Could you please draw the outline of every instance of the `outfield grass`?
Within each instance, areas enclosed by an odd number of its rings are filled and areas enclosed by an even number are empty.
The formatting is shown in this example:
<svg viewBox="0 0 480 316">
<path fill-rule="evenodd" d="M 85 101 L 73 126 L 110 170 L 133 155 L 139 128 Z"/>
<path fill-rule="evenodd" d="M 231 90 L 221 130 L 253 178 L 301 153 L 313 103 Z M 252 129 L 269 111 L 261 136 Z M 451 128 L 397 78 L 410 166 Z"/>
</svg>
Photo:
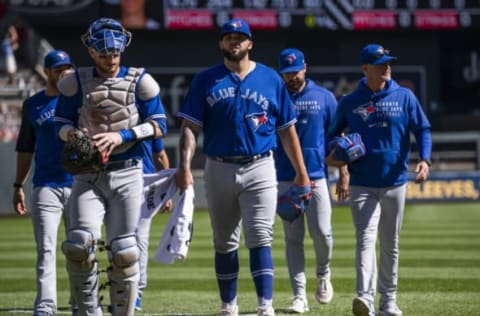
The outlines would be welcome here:
<svg viewBox="0 0 480 316">
<path fill-rule="evenodd" d="M 472 204 L 412 205 L 407 208 L 401 239 L 400 272 L 398 302 L 405 315 L 460 316 L 480 316 L 480 203 Z M 167 266 L 150 261 L 149 270 L 149 285 L 143 300 L 143 310 L 136 315 L 216 315 L 220 307 L 213 267 L 213 251 L 211 245 L 211 232 L 207 212 L 197 212 L 194 216 L 194 238 L 186 261 Z M 35 248 L 30 218 L 0 218 L 0 315 L 31 315 L 35 291 Z M 354 247 L 354 233 L 349 210 L 344 207 L 335 207 L 333 217 L 335 243 L 332 262 L 332 279 L 335 290 L 335 297 L 331 304 L 319 306 L 314 299 L 315 282 L 314 273 L 314 260 L 311 241 L 307 238 L 306 243 L 307 252 L 308 296 L 311 310 L 310 315 L 351 315 L 351 300 L 355 294 Z M 282 314 L 290 302 L 291 292 L 285 263 L 281 222 L 278 221 L 275 230 L 276 238 L 273 250 L 275 265 L 275 288 L 274 303 L 278 316 Z M 247 253 L 243 246 L 240 252 L 241 265 L 238 296 L 241 315 L 254 313 L 256 305 L 255 291 L 249 274 Z M 63 254 L 58 252 L 58 290 L 60 315 L 68 315 L 68 288 Z M 160 238 L 168 215 L 157 215 L 152 226 L 151 247 L 152 257 Z M 105 267 L 105 253 L 99 253 L 101 264 Z M 108 305 L 108 294 L 104 291 L 104 302 Z M 100 274 L 104 281 L 106 275 Z"/>
</svg>

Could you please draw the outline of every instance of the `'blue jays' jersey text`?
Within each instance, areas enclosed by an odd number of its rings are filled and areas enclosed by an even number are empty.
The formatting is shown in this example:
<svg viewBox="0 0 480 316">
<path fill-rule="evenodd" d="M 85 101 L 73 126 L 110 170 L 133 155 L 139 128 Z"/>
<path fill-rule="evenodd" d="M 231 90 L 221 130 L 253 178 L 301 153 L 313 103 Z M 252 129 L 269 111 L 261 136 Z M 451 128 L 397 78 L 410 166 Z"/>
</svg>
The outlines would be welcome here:
<svg viewBox="0 0 480 316">
<path fill-rule="evenodd" d="M 387 187 L 406 183 L 410 150 L 410 131 L 415 135 L 420 157 L 424 159 L 430 159 L 431 145 L 430 124 L 414 94 L 409 90 L 400 86 L 393 80 L 388 81 L 384 89 L 376 93 L 372 92 L 366 85 L 366 78 L 362 78 L 357 87 L 353 92 L 345 96 L 340 100 L 334 120 L 329 132 L 331 136 L 338 135 L 347 127 L 349 133 L 356 132 L 360 134 L 366 147 L 367 155 L 349 165 L 351 185 L 360 185 L 370 187 Z"/>
<path fill-rule="evenodd" d="M 72 184 L 72 176 L 64 171 L 61 161 L 61 155 L 64 144 L 58 136 L 55 125 L 54 118 L 59 96 L 49 96 L 45 95 L 45 91 L 41 91 L 24 101 L 22 109 L 22 120 L 16 148 L 16 152 L 34 153 L 35 164 L 35 168 L 32 180 L 34 187 L 42 186 L 57 187 L 70 187 Z"/>
<path fill-rule="evenodd" d="M 187 96 L 178 116 L 203 127 L 204 139 L 203 149 L 206 155 L 211 157 L 220 156 L 249 156 L 266 152 L 276 147 L 276 130 L 288 127 L 294 124 L 296 120 L 291 100 L 280 76 L 272 69 L 256 62 L 256 66 L 242 81 L 236 74 L 231 72 L 222 64 L 214 66 L 198 74 L 191 83 Z"/>
<path fill-rule="evenodd" d="M 326 134 L 334 116 L 337 104 L 335 96 L 328 90 L 317 85 L 312 81 L 307 78 L 305 88 L 299 93 L 290 93 L 297 116 L 296 129 L 300 141 L 303 157 L 307 170 L 309 176 L 311 180 L 321 179 L 327 176 L 327 167 L 325 163 L 326 143 L 327 145 Z M 279 181 L 290 181 L 294 179 L 295 175 L 295 171 L 281 144 L 277 147 L 275 160 L 277 173 L 277 177 Z"/>
</svg>

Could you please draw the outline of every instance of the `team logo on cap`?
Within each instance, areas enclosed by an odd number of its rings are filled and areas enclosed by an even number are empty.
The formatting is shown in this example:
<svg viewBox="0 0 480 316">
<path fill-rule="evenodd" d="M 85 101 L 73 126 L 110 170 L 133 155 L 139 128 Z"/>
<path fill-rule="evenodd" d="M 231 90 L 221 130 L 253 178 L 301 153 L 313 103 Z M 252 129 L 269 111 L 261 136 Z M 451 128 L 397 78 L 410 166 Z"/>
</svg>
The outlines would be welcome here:
<svg viewBox="0 0 480 316">
<path fill-rule="evenodd" d="M 64 52 L 58 52 L 56 55 L 62 59 L 62 60 L 68 58 L 67 54 Z"/>
<path fill-rule="evenodd" d="M 375 107 L 374 107 L 372 102 L 367 103 L 369 104 L 361 105 L 353 110 L 353 113 L 356 114 L 360 115 L 364 122 L 365 121 L 366 121 L 370 115 L 374 113 L 375 111 Z"/>
<path fill-rule="evenodd" d="M 232 21 L 234 22 L 230 23 L 231 27 L 235 29 L 238 28 L 242 27 L 242 22 L 240 21 Z"/>
<path fill-rule="evenodd" d="M 246 118 L 250 120 L 253 124 L 255 132 L 261 125 L 267 124 L 266 123 L 268 122 L 268 118 L 265 111 L 260 113 L 254 113 L 246 115 Z"/>
<path fill-rule="evenodd" d="M 289 64 L 293 64 L 296 61 L 297 57 L 294 53 L 292 53 L 288 55 L 283 59 Z"/>
</svg>

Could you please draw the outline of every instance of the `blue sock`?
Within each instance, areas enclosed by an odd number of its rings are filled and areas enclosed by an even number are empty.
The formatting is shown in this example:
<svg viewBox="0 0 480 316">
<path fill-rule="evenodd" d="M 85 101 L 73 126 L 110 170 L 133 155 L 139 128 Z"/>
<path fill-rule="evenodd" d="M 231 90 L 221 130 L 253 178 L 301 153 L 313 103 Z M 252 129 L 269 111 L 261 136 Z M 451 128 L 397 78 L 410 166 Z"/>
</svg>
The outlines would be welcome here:
<svg viewBox="0 0 480 316">
<path fill-rule="evenodd" d="M 264 246 L 250 249 L 250 268 L 251 272 L 255 285 L 258 298 L 269 300 L 271 300 L 273 295 L 273 261 L 270 246 Z"/>
<path fill-rule="evenodd" d="M 220 292 L 220 295 L 222 302 L 229 303 L 236 299 L 237 286 L 237 282 L 239 269 L 238 254 L 238 250 L 236 250 L 226 254 L 215 253 L 215 267 L 217 280 Z"/>
</svg>

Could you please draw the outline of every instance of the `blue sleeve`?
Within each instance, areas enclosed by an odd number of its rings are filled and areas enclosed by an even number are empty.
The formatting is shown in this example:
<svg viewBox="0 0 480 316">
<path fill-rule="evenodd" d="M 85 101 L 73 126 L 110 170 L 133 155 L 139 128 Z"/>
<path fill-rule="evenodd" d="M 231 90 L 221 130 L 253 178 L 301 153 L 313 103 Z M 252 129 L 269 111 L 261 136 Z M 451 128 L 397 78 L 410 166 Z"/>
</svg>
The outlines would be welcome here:
<svg viewBox="0 0 480 316">
<path fill-rule="evenodd" d="M 155 153 L 159 153 L 163 150 L 164 150 L 163 142 L 161 138 L 157 138 L 153 140 L 152 141 L 152 152 Z"/>
<path fill-rule="evenodd" d="M 329 128 L 328 132 L 327 139 L 333 139 L 333 137 L 338 136 L 347 126 L 347 119 L 346 114 L 347 102 L 345 98 L 346 97 L 343 97 L 338 104 L 338 105 L 335 112 L 332 123 Z"/>
<path fill-rule="evenodd" d="M 278 99 L 279 111 L 276 123 L 276 129 L 282 129 L 288 127 L 296 123 L 296 113 L 293 106 L 293 102 L 284 83 L 282 79 L 277 75 L 279 80 L 278 82 L 279 88 Z"/>
<path fill-rule="evenodd" d="M 191 83 L 183 104 L 178 114 L 178 116 L 193 122 L 198 125 L 202 126 L 205 119 L 205 109 L 204 104 L 201 100 L 205 100 L 204 93 L 203 94 L 204 88 L 202 84 L 201 85 L 202 80 L 200 74 L 195 76 Z"/>
<path fill-rule="evenodd" d="M 333 93 L 328 93 L 326 99 L 326 119 L 324 129 L 325 127 L 325 137 L 324 141 L 325 153 L 329 153 L 328 145 L 332 138 L 333 140 L 333 136 L 328 133 L 328 131 L 330 127 L 333 123 L 335 115 L 337 108 L 337 101 Z"/>
<path fill-rule="evenodd" d="M 410 119 L 410 128 L 415 137 L 417 144 L 418 151 L 420 159 L 430 160 L 431 156 L 432 143 L 431 138 L 431 127 L 430 123 L 416 97 L 411 92 L 410 101 L 410 111 L 409 115 Z"/>
<path fill-rule="evenodd" d="M 22 110 L 22 118 L 18 137 L 16 147 L 16 152 L 22 152 L 33 153 L 35 150 L 35 136 L 34 127 L 30 119 L 28 111 L 28 99 L 23 103 Z"/>
<path fill-rule="evenodd" d="M 75 96 L 68 97 L 60 94 L 55 112 L 55 121 L 57 129 L 58 130 L 63 126 L 67 124 L 77 127 L 78 125 L 79 108 L 80 108 L 82 104 L 83 98 L 81 91 L 74 95 Z"/>
<path fill-rule="evenodd" d="M 160 98 L 160 94 L 158 94 L 152 98 L 148 100 L 140 100 L 140 98 L 136 97 L 137 108 L 140 116 L 141 122 L 145 122 L 150 120 L 154 120 L 157 123 L 161 130 L 163 135 L 167 135 L 167 126 L 165 110 Z"/>
</svg>

